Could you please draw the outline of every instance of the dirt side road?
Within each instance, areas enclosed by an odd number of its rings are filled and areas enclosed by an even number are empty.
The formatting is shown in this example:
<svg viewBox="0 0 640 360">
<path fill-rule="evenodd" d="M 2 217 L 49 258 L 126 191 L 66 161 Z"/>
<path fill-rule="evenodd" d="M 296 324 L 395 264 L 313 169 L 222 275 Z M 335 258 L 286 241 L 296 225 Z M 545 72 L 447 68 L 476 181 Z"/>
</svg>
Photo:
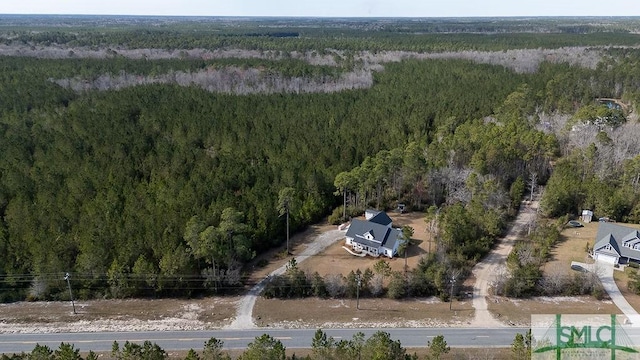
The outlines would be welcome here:
<svg viewBox="0 0 640 360">
<path fill-rule="evenodd" d="M 489 288 L 498 275 L 500 270 L 506 263 L 506 259 L 513 248 L 515 241 L 526 229 L 527 224 L 535 218 L 539 205 L 539 195 L 532 201 L 524 201 L 522 202 L 517 216 L 507 233 L 486 257 L 473 268 L 473 275 L 475 282 L 473 292 L 473 306 L 475 310 L 475 315 L 470 326 L 486 328 L 506 326 L 507 325 L 494 318 L 488 310 L 487 299 Z"/>
</svg>

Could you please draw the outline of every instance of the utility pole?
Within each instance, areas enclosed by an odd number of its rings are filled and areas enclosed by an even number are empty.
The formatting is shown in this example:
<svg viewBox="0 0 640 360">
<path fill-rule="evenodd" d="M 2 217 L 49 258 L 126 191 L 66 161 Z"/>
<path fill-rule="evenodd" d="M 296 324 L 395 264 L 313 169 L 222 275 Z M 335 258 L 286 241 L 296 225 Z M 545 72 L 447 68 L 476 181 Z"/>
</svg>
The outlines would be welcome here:
<svg viewBox="0 0 640 360">
<path fill-rule="evenodd" d="M 73 310 L 73 314 L 76 314 L 75 306 L 70 283 L 70 275 L 67 271 L 67 273 L 65 273 L 64 280 L 66 280 L 68 285 L 69 292 Z"/>
<path fill-rule="evenodd" d="M 451 283 L 450 300 L 450 310 L 452 310 L 453 294 L 453 290 L 455 285 L 456 277 L 454 274 L 451 279 Z"/>
<path fill-rule="evenodd" d="M 343 221 L 346 221 L 346 195 L 347 191 L 346 187 L 343 191 Z"/>
<path fill-rule="evenodd" d="M 295 189 L 290 187 L 286 187 L 281 189 L 278 195 L 278 205 L 279 217 L 280 217 L 286 214 L 286 249 L 287 255 L 291 254 L 289 245 L 290 235 L 289 231 L 290 225 L 290 221 L 289 216 L 291 203 L 295 195 Z"/>
<path fill-rule="evenodd" d="M 287 255 L 289 255 L 291 254 L 289 248 L 289 199 L 287 199 L 285 203 L 286 215 L 286 225 L 287 229 L 286 244 Z"/>
<path fill-rule="evenodd" d="M 356 275 L 357 289 L 356 288 L 357 302 L 356 307 L 359 311 L 359 290 L 361 286 L 361 275 L 359 274 Z"/>
<path fill-rule="evenodd" d="M 407 258 L 408 254 L 407 255 L 408 249 L 409 244 L 408 243 L 405 245 L 404 252 L 404 258 L 405 262 L 404 267 L 404 271 L 405 275 L 406 275 L 408 268 L 408 262 Z M 405 241 L 409 241 L 407 238 Z"/>
</svg>

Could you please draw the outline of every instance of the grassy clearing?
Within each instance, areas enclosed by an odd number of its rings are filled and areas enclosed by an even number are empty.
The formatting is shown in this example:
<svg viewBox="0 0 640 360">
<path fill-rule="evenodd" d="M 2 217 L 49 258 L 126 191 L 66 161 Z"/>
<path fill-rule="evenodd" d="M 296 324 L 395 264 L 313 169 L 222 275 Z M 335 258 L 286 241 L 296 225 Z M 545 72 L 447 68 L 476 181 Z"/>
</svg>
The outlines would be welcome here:
<svg viewBox="0 0 640 360">
<path fill-rule="evenodd" d="M 553 271 L 561 271 L 569 273 L 570 269 L 570 265 L 572 261 L 586 262 L 589 263 L 594 261 L 588 255 L 586 250 L 587 244 L 591 248 L 594 244 L 595 238 L 598 228 L 598 222 L 585 223 L 583 228 L 566 228 L 561 231 L 561 241 L 553 247 L 550 253 L 551 258 L 545 265 L 543 269 L 546 275 Z"/>
</svg>

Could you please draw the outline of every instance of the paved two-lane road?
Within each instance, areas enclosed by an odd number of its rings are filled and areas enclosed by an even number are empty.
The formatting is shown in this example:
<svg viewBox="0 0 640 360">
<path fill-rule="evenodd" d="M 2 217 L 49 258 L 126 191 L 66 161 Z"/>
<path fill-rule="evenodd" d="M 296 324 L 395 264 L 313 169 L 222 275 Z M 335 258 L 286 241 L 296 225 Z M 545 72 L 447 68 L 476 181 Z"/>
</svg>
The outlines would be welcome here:
<svg viewBox="0 0 640 360">
<path fill-rule="evenodd" d="M 223 340 L 225 349 L 243 349 L 258 336 L 267 333 L 281 341 L 288 348 L 310 348 L 316 329 L 253 329 L 249 330 L 176 331 L 156 332 L 106 332 L 84 333 L 22 334 L 1 334 L 0 339 L 0 353 L 13 353 L 30 352 L 36 344 L 45 345 L 55 350 L 63 342 L 72 344 L 82 351 L 111 351 L 113 342 L 117 341 L 121 346 L 127 341 L 141 344 L 146 340 L 156 343 L 165 350 L 202 350 L 205 342 L 212 337 Z M 450 346 L 479 348 L 486 347 L 509 347 L 517 332 L 523 333 L 527 330 L 523 328 L 499 328 L 491 329 L 469 328 L 449 328 L 396 328 L 374 329 L 325 329 L 326 333 L 337 340 L 350 339 L 356 332 L 361 331 L 368 337 L 378 330 L 389 332 L 393 340 L 400 340 L 404 347 L 426 347 L 429 340 L 438 335 L 443 335 Z"/>
</svg>

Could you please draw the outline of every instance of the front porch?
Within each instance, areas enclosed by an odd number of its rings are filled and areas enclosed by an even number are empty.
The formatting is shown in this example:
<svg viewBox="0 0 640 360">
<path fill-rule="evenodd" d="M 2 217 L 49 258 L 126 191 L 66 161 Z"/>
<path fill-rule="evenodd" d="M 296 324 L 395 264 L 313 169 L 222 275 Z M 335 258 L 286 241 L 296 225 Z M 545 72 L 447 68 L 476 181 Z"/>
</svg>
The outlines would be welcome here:
<svg viewBox="0 0 640 360">
<path fill-rule="evenodd" d="M 379 257 L 379 249 L 359 243 L 354 241 L 351 245 L 352 245 L 352 250 L 356 253 L 364 253 L 371 256 L 375 257 Z"/>
</svg>

